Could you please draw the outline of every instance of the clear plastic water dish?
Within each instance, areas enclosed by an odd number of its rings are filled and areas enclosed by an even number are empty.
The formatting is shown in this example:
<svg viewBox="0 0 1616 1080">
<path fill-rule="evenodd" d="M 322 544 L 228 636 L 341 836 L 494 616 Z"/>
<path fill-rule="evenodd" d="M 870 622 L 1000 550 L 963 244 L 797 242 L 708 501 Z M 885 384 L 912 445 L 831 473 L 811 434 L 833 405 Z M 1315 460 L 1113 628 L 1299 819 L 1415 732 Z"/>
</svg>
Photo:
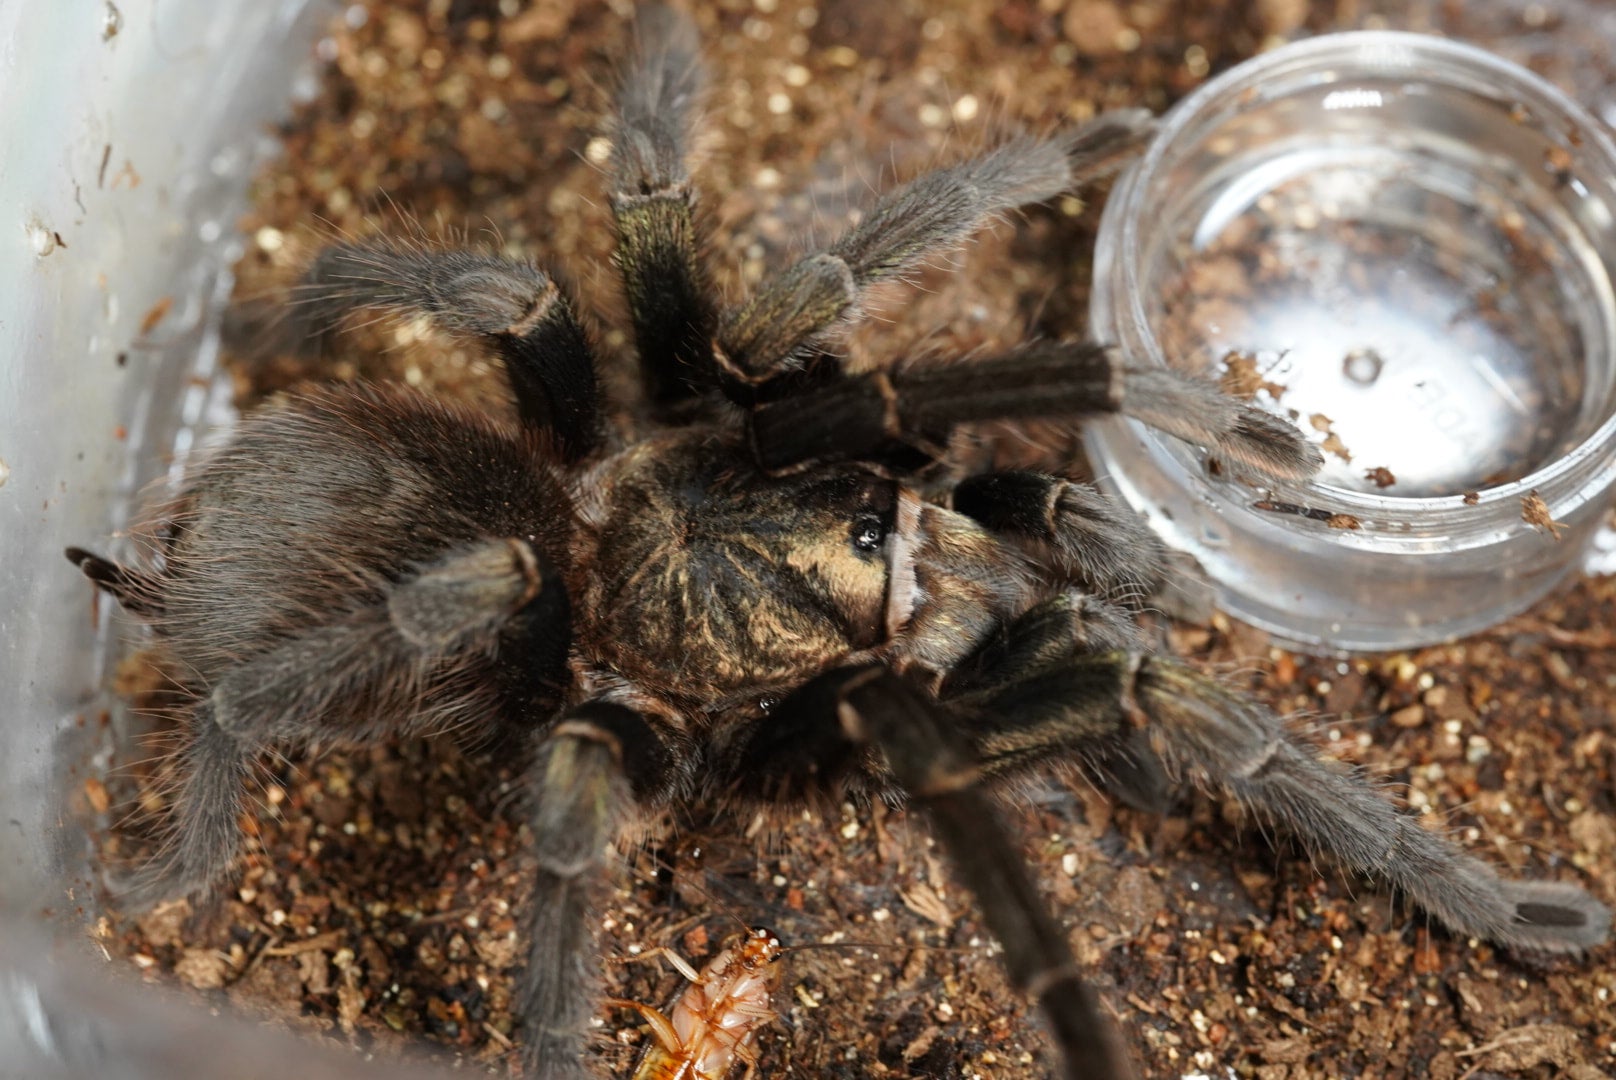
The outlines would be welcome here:
<svg viewBox="0 0 1616 1080">
<path fill-rule="evenodd" d="M 1117 184 L 1101 222 L 1091 317 L 1094 337 L 1120 345 L 1135 363 L 1197 371 L 1299 425 L 1322 450 L 1327 464 L 1311 484 L 1279 488 L 1126 420 L 1094 426 L 1089 449 L 1102 480 L 1143 512 L 1169 543 L 1200 561 L 1224 609 L 1298 646 L 1331 651 L 1388 650 L 1462 636 L 1524 609 L 1575 567 L 1606 512 L 1616 459 L 1616 149 L 1600 124 L 1548 83 L 1480 49 L 1443 39 L 1389 31 L 1329 35 L 1285 46 L 1231 70 L 1174 108 L 1148 153 Z"/>
</svg>

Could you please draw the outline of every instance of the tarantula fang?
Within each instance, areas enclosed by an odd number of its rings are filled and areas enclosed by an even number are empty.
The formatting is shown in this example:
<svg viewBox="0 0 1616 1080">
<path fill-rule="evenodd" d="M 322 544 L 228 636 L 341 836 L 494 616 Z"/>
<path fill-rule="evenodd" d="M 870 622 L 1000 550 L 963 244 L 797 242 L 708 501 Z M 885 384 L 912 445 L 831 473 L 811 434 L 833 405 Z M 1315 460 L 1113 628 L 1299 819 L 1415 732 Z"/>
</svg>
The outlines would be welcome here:
<svg viewBox="0 0 1616 1080">
<path fill-rule="evenodd" d="M 377 239 L 339 242 L 309 264 L 289 318 L 314 341 L 359 310 L 430 318 L 443 333 L 480 342 L 500 357 L 516 403 L 516 425 L 395 386 L 323 387 L 281 398 L 256 412 L 147 519 L 143 557 L 126 566 L 71 548 L 69 558 L 150 627 L 190 682 L 182 776 L 166 845 L 122 887 L 128 906 L 214 889 L 235 859 L 243 784 L 258 753 L 284 744 L 375 741 L 449 729 L 505 732 L 526 740 L 537 865 L 523 1001 L 526 1071 L 543 1080 L 584 1075 L 586 1025 L 596 1002 L 588 909 L 607 849 L 634 817 L 705 799 L 751 805 L 814 797 L 915 801 L 926 814 L 999 941 L 1013 982 L 1039 1002 L 1072 1076 L 1117 1080 L 1132 1071 L 995 811 L 992 785 L 1052 762 L 1077 761 L 1122 794 L 1144 799 L 1184 781 L 1225 791 L 1320 854 L 1393 887 L 1453 931 L 1524 949 L 1573 952 L 1605 941 L 1609 912 L 1573 884 L 1510 882 L 1396 808 L 1364 779 L 1321 758 L 1270 712 L 1190 667 L 1147 651 L 1130 615 L 1162 579 L 1161 551 L 1139 519 L 1082 484 L 1025 470 L 940 480 L 958 425 L 989 420 L 1124 412 L 1205 447 L 1256 474 L 1299 479 L 1318 468 L 1319 455 L 1292 426 L 1188 376 L 1131 367 L 1113 350 L 1087 343 L 1036 342 L 997 357 L 846 373 L 830 343 L 870 288 L 905 274 L 1011 208 L 1047 199 L 1105 173 L 1151 133 L 1148 115 L 1122 111 L 1048 138 L 1023 137 L 890 190 L 846 235 L 767 279 L 750 300 L 721 312 L 707 278 L 686 155 L 703 78 L 690 24 L 655 7 L 642 12 L 637 46 L 616 98 L 610 206 L 645 394 L 624 431 L 607 424 L 592 346 L 568 292 L 528 261 Z"/>
</svg>

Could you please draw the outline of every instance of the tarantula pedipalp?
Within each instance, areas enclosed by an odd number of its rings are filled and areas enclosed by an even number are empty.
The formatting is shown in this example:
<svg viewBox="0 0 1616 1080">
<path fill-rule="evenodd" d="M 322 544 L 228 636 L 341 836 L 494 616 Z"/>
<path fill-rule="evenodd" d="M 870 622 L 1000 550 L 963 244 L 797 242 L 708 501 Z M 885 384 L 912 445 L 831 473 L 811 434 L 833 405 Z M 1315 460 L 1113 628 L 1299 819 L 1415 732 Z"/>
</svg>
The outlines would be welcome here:
<svg viewBox="0 0 1616 1080">
<path fill-rule="evenodd" d="M 359 309 L 429 316 L 445 331 L 485 342 L 503 358 L 522 420 L 519 430 L 400 388 L 320 389 L 284 399 L 257 413 L 157 514 L 150 560 L 128 568 L 76 551 L 80 567 L 148 621 L 194 683 L 187 765 L 170 844 L 130 884 L 130 904 L 210 889 L 230 866 L 247 764 L 265 746 L 478 726 L 529 736 L 538 864 L 526 1001 L 528 1067 L 537 1076 L 575 1075 L 591 1000 L 585 911 L 602 852 L 631 816 L 703 799 L 766 803 L 825 794 L 914 799 L 927 811 L 1004 945 L 1011 974 L 1043 1003 L 1075 1074 L 1123 1075 L 1059 932 L 995 822 L 981 783 L 1074 757 L 1131 793 L 1182 776 L 1222 786 L 1347 866 L 1382 878 L 1457 930 L 1524 947 L 1571 950 L 1603 939 L 1605 912 L 1573 886 L 1506 883 L 1289 738 L 1273 716 L 1190 669 L 1144 652 L 1125 605 L 1159 578 L 1158 552 L 1137 521 L 1087 488 L 1033 472 L 981 474 L 951 488 L 932 477 L 958 423 L 1125 410 L 1260 471 L 1302 476 L 1316 461 L 1291 427 L 1188 379 L 1128 368 L 1107 349 L 1046 342 L 977 362 L 844 374 L 823 343 L 871 286 L 901 275 L 1005 210 L 1053 196 L 1104 170 L 1149 130 L 1144 116 L 1121 113 L 1059 138 L 1020 140 L 892 191 L 846 236 L 766 282 L 751 302 L 723 315 L 709 298 L 684 161 L 699 74 L 692 32 L 673 16 L 653 11 L 618 100 L 612 206 L 650 418 L 634 433 L 607 431 L 589 343 L 566 292 L 526 262 L 383 241 L 339 243 L 309 265 L 291 320 L 319 335 Z"/>
</svg>

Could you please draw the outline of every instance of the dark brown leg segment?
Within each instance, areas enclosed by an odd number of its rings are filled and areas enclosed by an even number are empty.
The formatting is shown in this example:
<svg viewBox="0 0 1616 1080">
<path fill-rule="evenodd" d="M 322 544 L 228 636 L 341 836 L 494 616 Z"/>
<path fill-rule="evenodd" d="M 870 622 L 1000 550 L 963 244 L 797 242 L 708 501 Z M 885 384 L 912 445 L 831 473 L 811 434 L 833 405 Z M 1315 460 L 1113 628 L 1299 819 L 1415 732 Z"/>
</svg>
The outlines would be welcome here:
<svg viewBox="0 0 1616 1080">
<path fill-rule="evenodd" d="M 1164 571 L 1162 543 L 1136 511 L 1086 485 L 1031 471 L 1007 471 L 972 476 L 954 488 L 952 507 L 1025 548 L 1061 583 L 1073 582 L 1108 600 L 1138 610 L 1160 585 Z"/>
<path fill-rule="evenodd" d="M 711 342 L 715 317 L 694 214 L 696 195 L 687 167 L 688 148 L 704 81 L 694 26 L 684 17 L 662 6 L 647 6 L 638 14 L 634 52 L 619 89 L 613 135 L 612 206 L 618 237 L 615 260 L 622 277 L 632 319 L 643 378 L 652 403 L 666 408 L 677 405 L 714 386 Z"/>
<path fill-rule="evenodd" d="M 1081 977 L 1064 933 L 1048 911 L 1029 874 L 1020 848 L 1001 823 L 992 797 L 983 785 L 963 729 L 953 712 L 885 666 L 838 669 L 813 680 L 782 703 L 771 716 L 768 727 L 786 729 L 832 753 L 832 761 L 820 776 L 829 781 L 849 757 L 849 751 L 874 748 L 883 756 L 898 787 L 923 810 L 967 887 L 974 893 L 986 924 L 1003 946 L 1005 964 L 1014 984 L 1038 1002 L 1067 1063 L 1062 1075 L 1072 1080 L 1124 1080 L 1134 1073 L 1109 1023 L 1103 1019 L 1096 996 Z"/>
<path fill-rule="evenodd" d="M 1567 952 L 1589 948 L 1606 940 L 1611 915 L 1603 906 L 1574 884 L 1510 881 L 1400 809 L 1358 771 L 1324 759 L 1288 731 L 1279 716 L 1183 663 L 1130 651 L 1097 652 L 1079 601 L 1065 596 L 1036 607 L 943 685 L 944 700 L 973 715 L 969 734 L 985 774 L 998 777 L 1056 760 L 1084 759 L 1104 771 L 1110 759 L 1233 794 L 1265 822 L 1294 834 L 1312 854 L 1330 858 L 1348 870 L 1386 884 L 1460 934 L 1532 951 Z"/>
<path fill-rule="evenodd" d="M 1022 205 L 1040 202 L 1111 171 L 1140 146 L 1153 129 L 1153 119 L 1141 109 L 1106 114 L 1065 136 L 1050 139 L 1018 138 L 972 160 L 922 175 L 882 196 L 857 225 L 825 251 L 811 254 L 764 283 L 753 299 L 724 317 L 718 332 L 720 375 L 731 384 L 754 385 L 799 364 L 815 338 L 855 314 L 865 290 L 916 269 L 930 258 L 954 247 L 998 216 Z"/>
<path fill-rule="evenodd" d="M 371 310 L 403 317 L 427 316 L 442 333 L 481 341 L 501 357 L 523 424 L 552 433 L 563 461 L 575 461 L 592 451 L 601 439 L 601 408 L 594 357 L 570 299 L 556 282 L 531 263 L 473 251 L 433 248 L 383 238 L 329 246 L 314 259 L 295 292 L 295 326 L 304 342 L 317 342 L 357 311 Z"/>
<path fill-rule="evenodd" d="M 667 744 L 641 714 L 619 705 L 595 700 L 570 709 L 542 738 L 529 777 L 534 800 L 530 818 L 538 867 L 528 919 L 531 941 L 520 993 L 526 1040 L 523 1052 L 525 1073 L 534 1080 L 582 1080 L 594 1074 L 585 1065 L 588 1022 L 599 1002 L 599 965 L 591 917 L 598 885 L 606 870 L 603 860 L 634 797 L 652 798 L 670 783 L 672 772 Z"/>
<path fill-rule="evenodd" d="M 1039 341 L 1002 356 L 955 364 L 910 365 L 841 380 L 787 399 L 762 405 L 752 415 L 752 439 L 760 466 L 778 474 L 826 462 L 857 460 L 911 469 L 917 459 L 940 456 L 949 432 L 957 424 L 994 420 L 1076 417 L 1116 413 L 1129 415 L 1272 476 L 1297 479 L 1313 475 L 1323 460 L 1292 424 L 1222 393 L 1214 384 L 1165 370 L 1126 367 L 1115 351 L 1092 343 Z"/>
</svg>

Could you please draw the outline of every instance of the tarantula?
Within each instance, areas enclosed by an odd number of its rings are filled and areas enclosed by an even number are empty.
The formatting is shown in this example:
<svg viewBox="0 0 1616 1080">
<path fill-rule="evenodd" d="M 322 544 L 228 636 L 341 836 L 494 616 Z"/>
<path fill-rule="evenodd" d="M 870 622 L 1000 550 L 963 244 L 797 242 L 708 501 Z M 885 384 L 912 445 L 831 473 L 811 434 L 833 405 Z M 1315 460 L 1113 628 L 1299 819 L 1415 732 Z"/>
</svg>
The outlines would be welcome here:
<svg viewBox="0 0 1616 1080">
<path fill-rule="evenodd" d="M 166 844 L 120 887 L 129 906 L 214 890 L 236 857 L 242 790 L 257 754 L 283 744 L 375 741 L 455 728 L 505 733 L 525 740 L 537 871 L 524 990 L 525 1068 L 536 1078 L 580 1076 L 592 988 L 589 898 L 610 846 L 638 818 L 702 800 L 754 805 L 823 797 L 914 801 L 925 811 L 1002 944 L 1011 979 L 1040 1003 L 1072 1075 L 1116 1079 L 1131 1071 L 993 809 L 992 785 L 1053 763 L 1076 761 L 1124 797 L 1151 803 L 1181 780 L 1221 788 L 1343 866 L 1386 882 L 1453 930 L 1519 948 L 1570 952 L 1604 941 L 1609 913 L 1572 884 L 1509 882 L 1396 808 L 1362 778 L 1320 759 L 1267 710 L 1185 665 L 1148 651 L 1131 615 L 1163 578 L 1162 552 L 1134 514 L 1085 486 L 1041 473 L 1002 470 L 949 482 L 955 428 L 975 421 L 1122 413 L 1214 450 L 1229 466 L 1265 477 L 1305 478 L 1319 466 L 1316 451 L 1287 423 L 1179 373 L 1137 368 L 1099 344 L 1045 340 L 992 357 L 849 373 L 830 344 L 833 331 L 857 317 L 866 291 L 953 247 L 998 214 L 1063 193 L 1108 171 L 1151 133 L 1148 114 L 1120 111 L 1051 138 L 1022 137 L 891 190 L 843 237 L 766 280 L 752 299 L 726 312 L 712 298 L 686 159 L 702 77 L 693 28 L 669 11 L 647 9 L 615 102 L 610 202 L 644 394 L 621 431 L 607 421 L 593 352 L 572 296 L 530 262 L 376 238 L 335 243 L 308 264 L 288 319 L 316 340 L 358 311 L 424 318 L 499 355 L 517 406 L 517 426 L 395 386 L 324 387 L 286 396 L 258 411 L 149 518 L 145 559 L 127 566 L 72 548 L 68 557 L 152 630 L 190 680 L 180 787 Z"/>
</svg>

